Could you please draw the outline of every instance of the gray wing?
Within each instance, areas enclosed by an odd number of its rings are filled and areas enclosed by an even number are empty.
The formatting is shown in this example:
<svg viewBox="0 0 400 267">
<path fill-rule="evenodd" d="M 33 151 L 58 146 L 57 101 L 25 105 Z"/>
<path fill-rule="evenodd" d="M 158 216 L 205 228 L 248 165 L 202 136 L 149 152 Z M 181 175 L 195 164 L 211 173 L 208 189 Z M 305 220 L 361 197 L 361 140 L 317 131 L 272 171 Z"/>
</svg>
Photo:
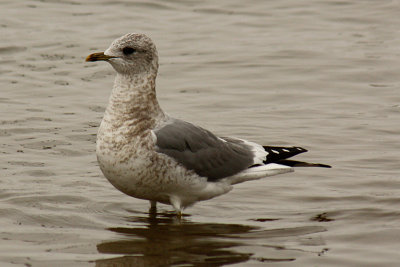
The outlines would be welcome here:
<svg viewBox="0 0 400 267">
<path fill-rule="evenodd" d="M 209 181 L 216 181 L 219 179 L 233 175 L 253 165 L 253 153 L 250 147 L 242 143 L 236 142 L 232 142 L 228 139 L 223 141 L 210 132 L 204 129 L 183 121 L 174 119 L 173 122 L 153 131 L 157 138 L 157 152 L 165 154 L 173 158 L 188 169 L 195 171 L 199 176 L 207 177 Z"/>
</svg>

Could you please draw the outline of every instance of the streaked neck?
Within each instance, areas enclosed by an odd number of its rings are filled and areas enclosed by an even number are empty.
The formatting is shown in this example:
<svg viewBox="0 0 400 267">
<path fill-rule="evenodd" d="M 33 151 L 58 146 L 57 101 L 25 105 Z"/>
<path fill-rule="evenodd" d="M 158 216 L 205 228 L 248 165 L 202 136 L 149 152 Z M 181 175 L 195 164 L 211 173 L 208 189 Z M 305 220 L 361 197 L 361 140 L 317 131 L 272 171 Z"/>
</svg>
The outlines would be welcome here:
<svg viewBox="0 0 400 267">
<path fill-rule="evenodd" d="M 154 124 L 154 121 L 160 120 L 165 116 L 156 98 L 155 84 L 156 74 L 147 74 L 127 75 L 117 74 L 114 83 L 114 85 L 107 109 L 105 118 L 107 117 L 113 121 L 110 123 L 115 123 L 120 124 L 126 122 L 130 124 L 135 124 L 147 122 L 146 124 Z"/>
</svg>

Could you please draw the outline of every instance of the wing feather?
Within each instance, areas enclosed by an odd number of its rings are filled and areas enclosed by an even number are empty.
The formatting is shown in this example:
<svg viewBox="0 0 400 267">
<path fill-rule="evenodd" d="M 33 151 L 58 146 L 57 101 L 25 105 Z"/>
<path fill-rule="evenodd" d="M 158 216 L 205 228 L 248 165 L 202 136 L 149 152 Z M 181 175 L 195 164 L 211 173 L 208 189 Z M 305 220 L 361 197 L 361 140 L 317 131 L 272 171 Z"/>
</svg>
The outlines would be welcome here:
<svg viewBox="0 0 400 267">
<path fill-rule="evenodd" d="M 238 173 L 253 165 L 254 154 L 251 148 L 244 143 L 234 142 L 220 139 L 210 132 L 202 128 L 183 121 L 174 119 L 173 121 L 153 131 L 157 138 L 157 151 L 173 158 L 185 167 L 194 171 L 200 176 L 207 177 L 209 181 L 215 181 Z"/>
</svg>

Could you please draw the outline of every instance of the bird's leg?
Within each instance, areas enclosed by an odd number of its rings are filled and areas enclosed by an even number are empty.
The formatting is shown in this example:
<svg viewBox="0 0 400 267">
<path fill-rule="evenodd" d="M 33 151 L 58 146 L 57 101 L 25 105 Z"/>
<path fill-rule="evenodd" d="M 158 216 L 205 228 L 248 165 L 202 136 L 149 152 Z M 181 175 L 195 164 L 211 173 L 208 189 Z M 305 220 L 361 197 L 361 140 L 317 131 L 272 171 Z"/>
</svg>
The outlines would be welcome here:
<svg viewBox="0 0 400 267">
<path fill-rule="evenodd" d="M 177 211 L 177 218 L 180 219 L 182 218 L 182 213 L 183 215 L 182 210 L 178 210 L 180 211 Z"/>
<path fill-rule="evenodd" d="M 179 197 L 172 195 L 170 197 L 170 202 L 171 204 L 174 208 L 176 212 L 178 218 L 180 219 L 182 216 L 182 212 L 183 208 L 181 204 L 181 201 Z"/>
<path fill-rule="evenodd" d="M 149 213 L 154 214 L 156 214 L 157 210 L 157 202 L 152 200 L 150 202 L 150 206 Z"/>
</svg>

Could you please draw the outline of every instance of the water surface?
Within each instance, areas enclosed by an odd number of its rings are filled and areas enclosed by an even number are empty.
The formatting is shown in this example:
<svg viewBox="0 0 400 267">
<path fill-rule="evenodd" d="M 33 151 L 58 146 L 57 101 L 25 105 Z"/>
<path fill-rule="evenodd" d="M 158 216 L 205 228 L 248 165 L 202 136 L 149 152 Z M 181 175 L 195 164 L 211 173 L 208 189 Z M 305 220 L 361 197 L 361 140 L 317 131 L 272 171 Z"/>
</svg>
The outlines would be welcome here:
<svg viewBox="0 0 400 267">
<path fill-rule="evenodd" d="M 0 126 L 0 261 L 2 266 L 220 266 L 397 266 L 399 261 L 400 221 L 399 143 L 400 117 L 399 75 L 400 71 L 399 5 L 398 1 L 186 1 L 1 1 L 0 6 L 0 107 L 1 111 Z M 332 169 L 299 169 L 295 172 L 239 185 L 231 193 L 196 205 L 186 211 L 186 215 L 180 223 L 172 215 L 170 207 L 161 205 L 156 215 L 148 213 L 149 203 L 123 195 L 109 184 L 99 170 L 95 155 L 95 136 L 112 86 L 114 71 L 107 64 L 83 62 L 88 54 L 106 49 L 112 40 L 128 32 L 144 32 L 157 43 L 160 59 L 160 71 L 157 84 L 160 103 L 169 114 L 205 127 L 218 134 L 241 137 L 267 145 L 293 145 L 306 147 L 309 152 L 297 158 L 334 165 Z"/>
</svg>

